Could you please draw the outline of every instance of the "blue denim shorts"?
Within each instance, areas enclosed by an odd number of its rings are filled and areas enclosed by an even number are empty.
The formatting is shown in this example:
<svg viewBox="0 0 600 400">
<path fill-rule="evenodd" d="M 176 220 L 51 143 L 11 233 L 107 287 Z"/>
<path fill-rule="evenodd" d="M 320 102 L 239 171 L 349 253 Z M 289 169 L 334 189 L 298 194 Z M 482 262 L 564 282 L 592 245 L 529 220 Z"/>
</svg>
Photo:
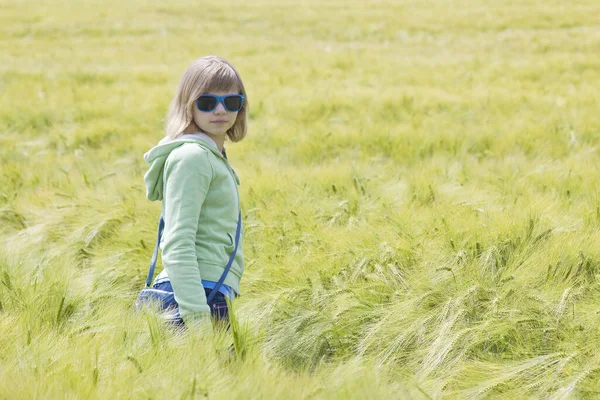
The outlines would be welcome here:
<svg viewBox="0 0 600 400">
<path fill-rule="evenodd" d="M 228 330 L 229 326 L 228 307 L 224 294 L 218 292 L 208 304 L 211 310 L 211 315 L 215 321 L 226 324 Z M 164 280 L 154 284 L 152 288 L 169 292 L 174 292 L 170 280 Z M 173 312 L 172 321 L 174 324 L 183 326 L 183 321 L 180 316 L 178 308 Z M 212 290 L 211 289 L 204 288 L 207 298 Z"/>
</svg>

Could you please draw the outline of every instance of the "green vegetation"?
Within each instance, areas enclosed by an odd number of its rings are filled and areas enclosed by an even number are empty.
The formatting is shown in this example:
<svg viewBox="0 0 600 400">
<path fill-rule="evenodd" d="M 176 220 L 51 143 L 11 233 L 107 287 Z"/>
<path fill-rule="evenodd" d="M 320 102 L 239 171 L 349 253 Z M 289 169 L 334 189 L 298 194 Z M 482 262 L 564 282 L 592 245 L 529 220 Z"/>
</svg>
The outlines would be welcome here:
<svg viewBox="0 0 600 400">
<path fill-rule="evenodd" d="M 242 399 L 369 398 L 597 398 L 600 393 L 600 97 L 600 33 L 598 1 L 439 0 L 188 2 L 181 1 L 0 1 L 0 398 L 238 398 Z M 154 241 L 160 206 L 145 199 L 143 154 L 161 138 L 162 120 L 181 74 L 194 58 L 214 53 L 229 59 L 241 71 L 251 101 L 250 131 L 245 141 L 227 148 L 240 179 L 246 237 L 246 274 L 242 282 L 243 295 L 235 304 L 235 356 L 229 351 L 231 335 L 172 334 L 153 314 L 133 314 L 132 305 L 141 288 Z"/>
</svg>

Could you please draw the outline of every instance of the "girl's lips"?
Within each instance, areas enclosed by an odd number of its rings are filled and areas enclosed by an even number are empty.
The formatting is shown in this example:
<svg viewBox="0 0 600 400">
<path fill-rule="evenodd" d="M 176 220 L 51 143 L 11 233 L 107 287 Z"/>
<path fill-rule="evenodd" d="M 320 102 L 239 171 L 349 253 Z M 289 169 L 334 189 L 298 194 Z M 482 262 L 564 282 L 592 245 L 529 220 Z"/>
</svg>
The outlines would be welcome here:
<svg viewBox="0 0 600 400">
<path fill-rule="evenodd" d="M 210 122 L 212 123 L 219 124 L 223 124 L 228 122 L 229 121 L 222 120 L 219 120 L 215 121 Z"/>
</svg>

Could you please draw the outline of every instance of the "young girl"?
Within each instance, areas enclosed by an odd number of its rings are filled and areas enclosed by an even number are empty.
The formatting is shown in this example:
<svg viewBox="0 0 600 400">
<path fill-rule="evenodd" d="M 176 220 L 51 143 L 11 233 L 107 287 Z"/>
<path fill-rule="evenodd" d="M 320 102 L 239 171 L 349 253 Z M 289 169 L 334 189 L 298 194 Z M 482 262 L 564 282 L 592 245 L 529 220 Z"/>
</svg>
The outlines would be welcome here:
<svg viewBox="0 0 600 400">
<path fill-rule="evenodd" d="M 210 316 L 228 325 L 228 311 L 225 297 L 232 299 L 240 293 L 240 281 L 244 268 L 242 245 L 243 236 L 240 232 L 235 254 L 230 269 L 212 301 L 207 304 L 207 296 L 217 284 L 236 246 L 236 233 L 241 230 L 237 222 L 241 218 L 238 188 L 239 180 L 227 160 L 224 144 L 226 139 L 236 143 L 246 136 L 248 104 L 244 85 L 238 72 L 228 61 L 216 56 L 207 56 L 194 61 L 185 72 L 180 82 L 166 118 L 166 136 L 143 157 L 150 167 L 144 178 L 147 189 L 147 198 L 152 201 L 162 200 L 162 214 L 165 224 L 161 244 L 164 269 L 155 279 L 153 288 L 173 292 L 178 308 L 175 314 L 175 321 L 189 326 L 207 320 Z"/>
</svg>

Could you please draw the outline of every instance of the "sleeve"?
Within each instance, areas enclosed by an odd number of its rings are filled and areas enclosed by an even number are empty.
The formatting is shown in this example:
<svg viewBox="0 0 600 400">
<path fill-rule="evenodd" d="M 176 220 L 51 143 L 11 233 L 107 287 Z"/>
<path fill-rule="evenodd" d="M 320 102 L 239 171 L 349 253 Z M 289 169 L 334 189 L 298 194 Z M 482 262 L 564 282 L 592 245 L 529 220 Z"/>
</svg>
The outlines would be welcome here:
<svg viewBox="0 0 600 400">
<path fill-rule="evenodd" d="M 163 237 L 162 258 L 164 266 L 170 279 L 181 316 L 186 324 L 192 321 L 202 321 L 210 316 L 210 309 L 207 303 L 197 260 L 195 243 L 200 212 L 210 185 L 213 174 L 207 151 L 197 146 L 188 146 L 184 145 L 172 151 L 166 162 L 164 174 L 165 184 L 164 194 L 165 208 L 164 214 L 165 226 Z"/>
</svg>

